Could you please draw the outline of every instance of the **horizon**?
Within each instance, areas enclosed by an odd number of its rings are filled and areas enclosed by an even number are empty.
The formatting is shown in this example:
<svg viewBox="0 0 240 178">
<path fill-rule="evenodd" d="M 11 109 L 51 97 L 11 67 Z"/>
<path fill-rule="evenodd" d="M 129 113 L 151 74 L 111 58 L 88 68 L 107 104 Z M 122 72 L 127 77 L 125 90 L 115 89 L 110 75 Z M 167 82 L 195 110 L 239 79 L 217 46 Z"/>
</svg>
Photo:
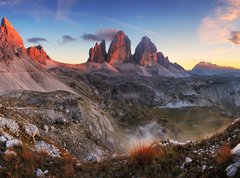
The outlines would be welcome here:
<svg viewBox="0 0 240 178">
<path fill-rule="evenodd" d="M 131 49 L 133 54 L 136 46 L 140 41 L 143 36 L 148 36 L 156 46 L 158 50 L 168 57 L 171 62 L 176 62 L 188 70 L 193 68 L 199 62 L 204 61 L 223 66 L 227 66 L 236 68 L 240 68 L 240 34 L 239 30 L 240 24 L 240 3 L 236 0 L 215 0 L 200 2 L 194 2 L 187 0 L 176 2 L 172 0 L 167 2 L 154 0 L 148 1 L 144 0 L 139 2 L 135 1 L 129 2 L 121 0 L 122 6 L 118 6 L 113 2 L 108 0 L 103 2 L 93 1 L 89 3 L 76 0 L 65 1 L 61 0 L 54 0 L 49 3 L 45 0 L 32 2 L 29 0 L 2 0 L 0 3 L 1 15 L 9 20 L 23 38 L 26 47 L 35 46 L 41 44 L 51 58 L 60 62 L 77 64 L 87 62 L 89 49 L 97 42 L 103 39 L 107 41 L 107 50 L 114 33 L 120 30 L 124 31 L 131 41 Z M 124 13 L 114 13 L 119 11 L 124 9 Z M 176 30 L 177 29 L 182 29 L 182 31 Z"/>
</svg>

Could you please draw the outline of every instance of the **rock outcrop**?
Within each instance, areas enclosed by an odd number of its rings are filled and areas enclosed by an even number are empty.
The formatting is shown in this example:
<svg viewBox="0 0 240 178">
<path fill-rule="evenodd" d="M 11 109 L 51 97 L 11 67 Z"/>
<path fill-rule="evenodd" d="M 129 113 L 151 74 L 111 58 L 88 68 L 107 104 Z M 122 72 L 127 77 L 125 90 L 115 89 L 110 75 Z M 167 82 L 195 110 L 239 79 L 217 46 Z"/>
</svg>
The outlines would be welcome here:
<svg viewBox="0 0 240 178">
<path fill-rule="evenodd" d="M 0 30 L 0 60 L 4 60 L 15 58 L 13 57 L 18 56 L 21 54 L 25 52 L 24 44 L 22 39 L 18 33 L 11 24 L 6 18 L 3 18 L 1 23 Z"/>
<path fill-rule="evenodd" d="M 168 68 L 170 64 L 169 59 L 168 61 L 168 57 L 165 57 L 162 52 L 158 52 L 157 55 L 157 63 L 158 63 L 166 68 Z"/>
<path fill-rule="evenodd" d="M 34 61 L 43 65 L 46 65 L 46 61 L 48 60 L 52 60 L 51 59 L 47 54 L 41 45 L 37 45 L 39 46 L 34 46 L 27 48 L 27 52 L 28 54 Z"/>
<path fill-rule="evenodd" d="M 123 31 L 119 31 L 115 36 L 110 46 L 108 51 L 107 62 L 111 64 L 119 64 L 124 62 L 127 61 L 131 60 L 132 55 L 131 54 L 131 42 L 128 37 L 128 35 L 127 37 Z"/>
<path fill-rule="evenodd" d="M 106 47 L 105 40 L 103 40 L 100 44 L 96 43 L 94 48 L 91 48 L 89 51 L 89 57 L 88 62 L 102 63 L 106 62 L 106 55 L 107 57 L 106 51 Z"/>
<path fill-rule="evenodd" d="M 145 36 L 146 37 L 143 37 L 141 41 L 137 46 L 135 50 L 134 59 L 135 63 L 145 66 L 152 66 L 152 65 L 157 63 L 157 49 L 156 47 L 149 38 Z"/>
</svg>

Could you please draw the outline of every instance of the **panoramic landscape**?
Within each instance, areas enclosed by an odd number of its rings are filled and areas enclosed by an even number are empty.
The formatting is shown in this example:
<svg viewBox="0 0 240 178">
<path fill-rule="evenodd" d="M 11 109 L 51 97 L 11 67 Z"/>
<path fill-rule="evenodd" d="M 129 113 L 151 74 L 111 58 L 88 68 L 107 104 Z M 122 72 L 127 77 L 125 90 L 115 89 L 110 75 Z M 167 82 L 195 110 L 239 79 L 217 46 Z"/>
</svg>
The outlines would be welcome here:
<svg viewBox="0 0 240 178">
<path fill-rule="evenodd" d="M 178 1 L 150 0 L 116 1 L 48 0 L 0 0 L 0 72 L 0 177 L 54 177 L 133 178 L 187 178 L 240 177 L 240 0 L 218 0 L 200 1 L 186 0 Z"/>
</svg>

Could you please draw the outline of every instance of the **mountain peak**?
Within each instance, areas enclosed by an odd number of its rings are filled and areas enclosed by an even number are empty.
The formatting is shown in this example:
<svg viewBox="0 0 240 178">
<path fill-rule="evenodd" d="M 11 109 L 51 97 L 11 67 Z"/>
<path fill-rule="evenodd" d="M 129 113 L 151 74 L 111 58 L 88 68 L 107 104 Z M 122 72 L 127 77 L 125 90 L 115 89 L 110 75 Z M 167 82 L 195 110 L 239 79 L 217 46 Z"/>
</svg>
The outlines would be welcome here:
<svg viewBox="0 0 240 178">
<path fill-rule="evenodd" d="M 4 26 L 11 26 L 13 28 L 11 24 L 7 18 L 5 17 L 3 17 L 2 20 L 1 24 L 2 28 Z"/>
<path fill-rule="evenodd" d="M 126 61 L 130 60 L 132 55 L 131 54 L 131 42 L 128 37 L 123 31 L 119 31 L 114 37 L 111 43 L 109 48 L 108 53 L 107 61 L 111 64 L 118 64 L 123 62 Z"/>
<path fill-rule="evenodd" d="M 24 44 L 22 39 L 19 34 L 14 28 L 7 18 L 5 16 L 2 20 L 0 29 L 0 33 L 5 33 L 6 37 L 8 41 L 16 46 L 23 47 L 24 47 Z"/>
<path fill-rule="evenodd" d="M 47 54 L 41 45 L 37 45 L 39 46 L 32 46 L 28 48 L 27 47 L 27 52 L 30 57 L 36 62 L 41 63 L 39 64 L 45 65 L 47 60 L 51 60 L 51 59 Z"/>
<path fill-rule="evenodd" d="M 142 65 L 147 66 L 158 63 L 157 62 L 157 49 L 155 45 L 151 40 L 151 39 L 146 36 L 142 37 L 141 41 L 137 46 L 135 50 L 134 59 L 137 64 L 141 64 Z"/>
<path fill-rule="evenodd" d="M 89 50 L 89 57 L 88 62 L 104 63 L 106 60 L 106 45 L 105 40 L 101 40 L 103 41 L 100 44 L 96 43 L 94 47 Z"/>
<path fill-rule="evenodd" d="M 237 69 L 233 67 L 221 66 L 207 62 L 202 61 L 200 62 L 193 67 L 192 72 L 193 74 L 202 75 L 215 75 L 219 74 L 235 72 L 239 72 L 239 69 Z"/>
</svg>

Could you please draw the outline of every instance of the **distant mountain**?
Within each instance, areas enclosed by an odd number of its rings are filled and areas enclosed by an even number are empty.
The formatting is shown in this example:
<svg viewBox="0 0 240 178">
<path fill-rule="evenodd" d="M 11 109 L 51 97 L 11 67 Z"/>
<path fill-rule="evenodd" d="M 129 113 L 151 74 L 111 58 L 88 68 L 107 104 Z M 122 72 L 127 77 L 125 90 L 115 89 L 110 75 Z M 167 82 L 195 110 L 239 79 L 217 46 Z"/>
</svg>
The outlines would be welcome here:
<svg viewBox="0 0 240 178">
<path fill-rule="evenodd" d="M 129 75 L 148 76 L 171 77 L 189 77 L 189 73 L 185 69 L 179 65 L 175 63 L 171 63 L 168 58 L 163 55 L 163 53 L 157 51 L 155 44 L 147 37 L 145 35 L 137 46 L 133 55 L 131 53 L 131 42 L 127 35 L 123 31 L 119 31 L 115 36 L 112 41 L 109 48 L 106 60 L 102 59 L 105 55 L 105 42 L 103 46 L 103 42 L 99 45 L 96 43 L 95 47 L 90 49 L 89 54 L 89 58 L 87 62 L 79 65 L 79 69 L 83 72 L 91 72 L 96 71 L 117 73 Z"/>
<path fill-rule="evenodd" d="M 13 90 L 22 89 L 27 90 L 46 91 L 63 90 L 72 91 L 71 89 L 55 78 L 50 74 L 40 65 L 31 59 L 28 55 L 22 39 L 21 37 L 11 24 L 6 18 L 3 18 L 1 23 L 0 30 L 0 73 L 1 71 L 0 80 L 0 92 L 7 90 Z"/>
<path fill-rule="evenodd" d="M 199 75 L 215 75 L 226 74 L 230 74 L 239 73 L 240 75 L 240 69 L 232 68 L 234 67 L 218 66 L 218 65 L 207 62 L 201 62 L 194 66 L 194 67 L 191 72 L 192 74 Z"/>
</svg>

